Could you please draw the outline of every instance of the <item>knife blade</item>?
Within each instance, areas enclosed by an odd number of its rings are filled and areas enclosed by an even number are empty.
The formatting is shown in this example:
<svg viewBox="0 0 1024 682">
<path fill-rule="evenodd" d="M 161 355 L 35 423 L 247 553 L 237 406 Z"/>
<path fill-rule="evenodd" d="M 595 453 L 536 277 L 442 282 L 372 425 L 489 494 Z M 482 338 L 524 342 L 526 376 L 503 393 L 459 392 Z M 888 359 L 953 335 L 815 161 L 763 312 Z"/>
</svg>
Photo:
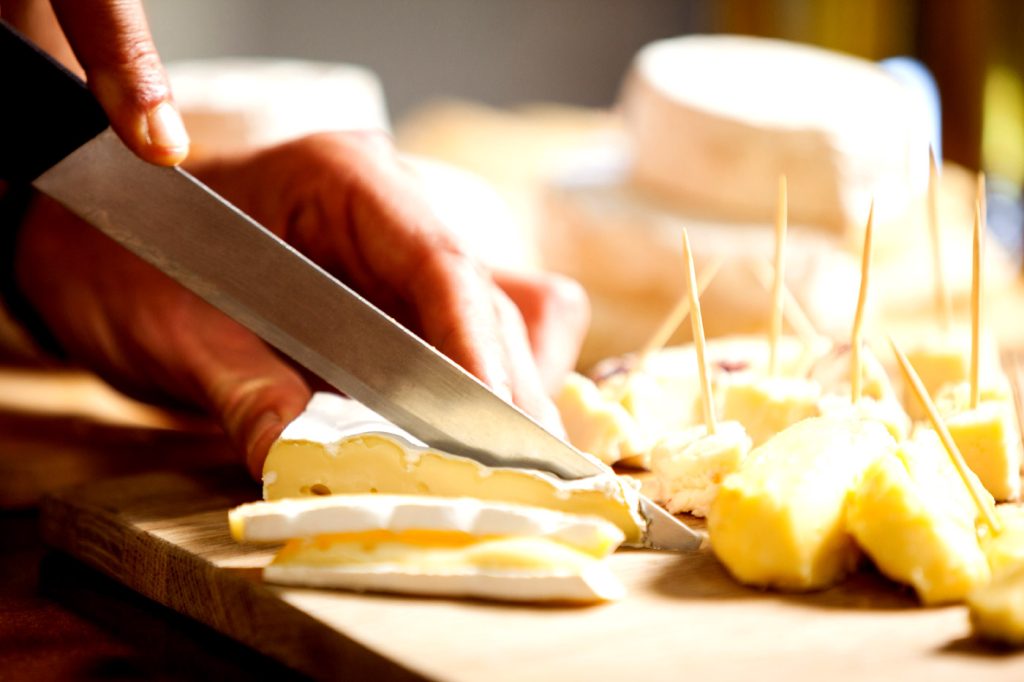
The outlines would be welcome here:
<svg viewBox="0 0 1024 682">
<path fill-rule="evenodd" d="M 485 385 L 180 168 L 156 167 L 135 157 L 108 126 L 95 133 L 98 106 L 74 75 L 58 72 L 66 83 L 53 80 L 57 65 L 5 25 L 0 33 L 0 63 L 19 65 L 13 84 L 15 105 L 37 96 L 40 88 L 30 74 L 44 70 L 46 82 L 65 96 L 60 108 L 64 119 L 80 113 L 89 124 L 78 137 L 48 150 L 44 162 L 32 158 L 33 186 L 165 273 L 331 384 L 437 449 L 472 458 L 488 465 L 540 469 L 569 480 L 608 473 L 612 470 L 551 434 L 519 409 L 496 396 Z M 639 506 L 648 523 L 645 544 L 668 549 L 695 549 L 703 538 L 645 497 Z M 2 128 L 22 135 L 37 124 L 30 112 L 12 122 L 0 111 Z"/>
</svg>

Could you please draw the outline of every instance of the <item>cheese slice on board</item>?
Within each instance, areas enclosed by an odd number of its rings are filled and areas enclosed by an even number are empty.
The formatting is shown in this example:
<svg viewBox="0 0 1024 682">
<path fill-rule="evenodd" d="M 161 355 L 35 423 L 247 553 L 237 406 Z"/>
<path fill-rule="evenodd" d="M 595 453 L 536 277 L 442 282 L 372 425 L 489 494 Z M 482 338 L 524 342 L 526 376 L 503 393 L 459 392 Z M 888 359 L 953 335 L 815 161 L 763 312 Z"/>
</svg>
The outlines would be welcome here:
<svg viewBox="0 0 1024 682">
<path fill-rule="evenodd" d="M 733 576 L 745 584 L 797 591 L 819 589 L 835 584 L 855 566 L 859 553 L 846 529 L 845 516 L 849 493 L 856 488 L 872 462 L 895 451 L 896 443 L 881 424 L 850 417 L 813 417 L 797 423 L 752 450 L 738 471 L 725 478 L 708 515 L 708 527 L 712 549 Z"/>
<path fill-rule="evenodd" d="M 361 404 L 331 393 L 316 393 L 305 410 L 272 445 L 263 469 L 264 496 L 265 500 L 345 493 L 423 494 L 444 497 L 467 497 L 532 505 L 565 512 L 599 516 L 619 526 L 630 544 L 640 544 L 646 524 L 639 512 L 638 492 L 623 480 L 611 474 L 567 482 L 547 473 L 530 470 L 488 467 L 470 459 L 433 450 Z"/>
<path fill-rule="evenodd" d="M 972 590 L 986 583 L 990 578 L 989 565 L 978 541 L 976 527 L 977 513 L 947 455 L 933 432 L 923 432 L 918 437 L 901 445 L 896 455 L 879 458 L 869 467 L 863 481 L 853 493 L 847 518 L 850 530 L 859 545 L 872 559 L 881 572 L 892 579 L 912 586 L 923 603 L 929 605 L 962 601 Z"/>
<path fill-rule="evenodd" d="M 229 512 L 229 525 L 233 538 L 239 542 L 278 542 L 294 538 L 334 534 L 358 534 L 377 530 L 396 535 L 411 533 L 411 542 L 419 533 L 427 541 L 429 533 L 463 534 L 468 536 L 533 537 L 547 538 L 598 557 L 604 557 L 622 543 L 624 535 L 617 526 L 598 517 L 558 512 L 538 507 L 466 498 L 440 498 L 415 495 L 371 494 L 340 495 L 250 503 L 239 506 Z"/>
<path fill-rule="evenodd" d="M 265 581 L 285 584 L 462 597 L 476 597 L 508 601 L 599 601 L 619 598 L 625 591 L 601 560 L 622 542 L 623 534 L 616 526 L 599 518 L 569 514 L 523 505 L 489 502 L 467 498 L 434 498 L 422 496 L 357 494 L 246 504 L 229 511 L 229 526 L 238 541 L 287 541 L 264 572 Z"/>
</svg>

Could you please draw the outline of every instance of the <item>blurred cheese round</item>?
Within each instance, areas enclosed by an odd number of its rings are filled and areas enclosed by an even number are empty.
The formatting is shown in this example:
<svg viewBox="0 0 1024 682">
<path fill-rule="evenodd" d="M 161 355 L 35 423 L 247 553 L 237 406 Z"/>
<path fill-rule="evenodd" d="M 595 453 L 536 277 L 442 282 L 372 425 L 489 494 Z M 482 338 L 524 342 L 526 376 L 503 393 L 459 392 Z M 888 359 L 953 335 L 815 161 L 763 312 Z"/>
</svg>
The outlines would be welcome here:
<svg viewBox="0 0 1024 682">
<path fill-rule="evenodd" d="M 659 41 L 646 46 L 637 54 L 625 86 L 621 104 L 634 149 L 633 178 L 639 185 L 672 197 L 694 209 L 731 220 L 762 220 L 774 214 L 777 177 L 786 173 L 789 183 L 789 209 L 792 222 L 813 224 L 839 235 L 862 227 L 872 197 L 876 202 L 878 221 L 900 216 L 926 190 L 929 131 L 927 102 L 875 63 L 814 47 L 770 39 L 734 36 L 692 36 Z"/>
<path fill-rule="evenodd" d="M 311 61 L 250 58 L 230 58 L 169 63 L 168 71 L 175 99 L 181 111 L 192 140 L 191 158 L 198 158 L 273 145 L 311 133 L 329 130 L 390 130 L 382 87 L 376 75 L 368 69 L 354 65 Z"/>
</svg>

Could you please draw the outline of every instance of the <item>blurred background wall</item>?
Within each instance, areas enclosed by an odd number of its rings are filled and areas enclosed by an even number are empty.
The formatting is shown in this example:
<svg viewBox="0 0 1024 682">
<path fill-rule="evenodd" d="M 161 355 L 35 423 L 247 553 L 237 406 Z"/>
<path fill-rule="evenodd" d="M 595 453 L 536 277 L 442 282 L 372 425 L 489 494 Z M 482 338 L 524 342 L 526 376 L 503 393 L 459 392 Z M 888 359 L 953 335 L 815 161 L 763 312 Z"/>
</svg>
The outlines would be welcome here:
<svg viewBox="0 0 1024 682">
<path fill-rule="evenodd" d="M 499 106 L 525 102 L 551 101 L 603 107 L 613 102 L 629 60 L 642 44 L 659 38 L 693 32 L 730 32 L 779 37 L 813 43 L 874 59 L 897 55 L 916 55 L 933 70 L 943 99 L 945 157 L 971 168 L 990 167 L 1018 182 L 1024 179 L 1024 99 L 1019 77 L 1024 69 L 1024 3 L 1015 0 L 291 0 L 145 0 L 157 43 L 165 59 L 242 55 L 284 56 L 350 62 L 368 66 L 381 77 L 394 120 L 431 98 L 453 96 Z"/>
</svg>

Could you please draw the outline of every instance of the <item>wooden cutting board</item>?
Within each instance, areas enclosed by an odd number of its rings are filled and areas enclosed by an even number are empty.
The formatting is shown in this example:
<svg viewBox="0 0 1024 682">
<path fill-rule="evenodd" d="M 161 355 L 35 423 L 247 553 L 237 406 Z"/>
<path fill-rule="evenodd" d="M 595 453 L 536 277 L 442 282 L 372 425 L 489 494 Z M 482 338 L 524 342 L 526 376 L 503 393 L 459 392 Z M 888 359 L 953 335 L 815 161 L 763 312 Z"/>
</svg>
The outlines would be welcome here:
<svg viewBox="0 0 1024 682">
<path fill-rule="evenodd" d="M 225 514 L 231 506 L 258 498 L 259 488 L 235 468 L 196 473 L 160 473 L 96 482 L 50 498 L 43 508 L 45 540 L 146 595 L 314 678 L 489 680 L 664 679 L 853 680 L 1024 680 L 1024 654 L 990 650 L 968 638 L 967 612 L 963 607 L 919 608 L 912 594 L 866 571 L 834 589 L 809 595 L 786 595 L 748 590 L 731 580 L 709 552 L 684 555 L 646 551 L 619 551 L 610 563 L 630 592 L 622 602 L 594 607 L 540 607 L 277 587 L 262 583 L 260 570 L 270 560 L 273 550 L 238 545 L 230 539 Z"/>
</svg>

